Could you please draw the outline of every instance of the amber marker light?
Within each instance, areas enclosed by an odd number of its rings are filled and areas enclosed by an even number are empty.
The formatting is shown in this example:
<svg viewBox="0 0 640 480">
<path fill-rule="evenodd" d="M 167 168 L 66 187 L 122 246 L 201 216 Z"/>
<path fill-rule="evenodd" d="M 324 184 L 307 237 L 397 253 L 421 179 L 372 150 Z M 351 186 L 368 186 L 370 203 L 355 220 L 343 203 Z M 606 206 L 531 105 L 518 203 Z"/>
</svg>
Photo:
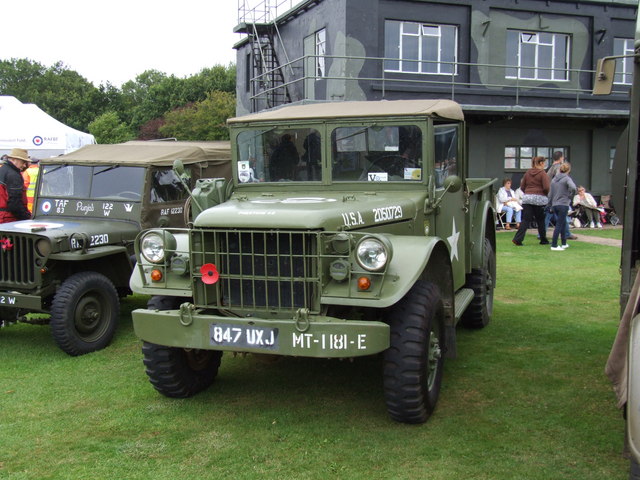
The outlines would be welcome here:
<svg viewBox="0 0 640 480">
<path fill-rule="evenodd" d="M 357 282 L 359 291 L 360 290 L 367 290 L 371 287 L 371 282 L 370 278 L 366 277 L 359 277 Z"/>
<path fill-rule="evenodd" d="M 153 269 L 150 274 L 151 280 L 155 282 L 158 282 L 162 280 L 163 276 L 162 272 L 161 271 L 157 269 Z"/>
</svg>

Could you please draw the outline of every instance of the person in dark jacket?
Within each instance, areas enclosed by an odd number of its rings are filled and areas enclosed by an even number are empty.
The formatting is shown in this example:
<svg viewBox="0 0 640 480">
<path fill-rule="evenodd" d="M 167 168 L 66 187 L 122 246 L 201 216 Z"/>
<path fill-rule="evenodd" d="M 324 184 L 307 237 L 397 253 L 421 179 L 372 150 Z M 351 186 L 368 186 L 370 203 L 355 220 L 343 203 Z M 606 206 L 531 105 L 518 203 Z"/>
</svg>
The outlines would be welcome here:
<svg viewBox="0 0 640 480">
<path fill-rule="evenodd" d="M 566 242 L 567 238 L 566 231 L 566 220 L 572 199 L 576 191 L 576 186 L 569 174 L 571 167 L 569 163 L 563 163 L 559 168 L 558 172 L 554 177 L 551 183 L 549 198 L 549 205 L 552 209 L 552 211 L 556 218 L 556 222 L 552 238 L 551 250 L 556 251 L 562 251 L 570 246 Z M 558 245 L 558 236 L 561 236 L 561 246 Z"/>
<path fill-rule="evenodd" d="M 29 159 L 27 151 L 24 149 L 15 148 L 7 155 L 7 159 L 0 163 L 0 223 L 5 223 L 18 220 L 24 220 L 32 217 L 27 207 L 27 200 L 22 173 L 29 165 Z"/>
<path fill-rule="evenodd" d="M 535 218 L 538 229 L 540 244 L 546 245 L 550 242 L 546 239 L 545 216 L 544 210 L 548 202 L 548 195 L 550 188 L 550 183 L 549 178 L 545 170 L 545 165 L 546 161 L 545 157 L 539 156 L 532 158 L 532 168 L 529 169 L 522 178 L 520 187 L 524 195 L 522 200 L 523 212 L 523 219 L 512 241 L 517 246 L 522 246 L 526 231 Z"/>
</svg>

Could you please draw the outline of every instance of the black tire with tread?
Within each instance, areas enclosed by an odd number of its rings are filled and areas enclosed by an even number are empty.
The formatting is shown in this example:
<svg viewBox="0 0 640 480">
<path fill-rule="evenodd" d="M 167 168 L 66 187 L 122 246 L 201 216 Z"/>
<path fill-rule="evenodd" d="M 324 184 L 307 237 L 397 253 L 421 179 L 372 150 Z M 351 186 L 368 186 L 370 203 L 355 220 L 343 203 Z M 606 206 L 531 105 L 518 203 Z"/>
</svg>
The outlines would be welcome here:
<svg viewBox="0 0 640 480">
<path fill-rule="evenodd" d="M 192 396 L 209 387 L 216 378 L 221 361 L 222 352 L 209 350 L 187 350 L 180 348 L 163 346 L 143 341 L 143 351 L 145 371 L 153 387 L 161 394 L 173 398 L 184 398 Z"/>
<path fill-rule="evenodd" d="M 115 333 L 119 317 L 119 303 L 118 294 L 112 282 L 106 277 L 96 272 L 79 272 L 72 275 L 64 281 L 56 293 L 51 306 L 51 316 L 50 323 L 52 335 L 59 347 L 69 355 L 76 356 L 103 349 L 110 343 Z"/>
<path fill-rule="evenodd" d="M 467 327 L 472 328 L 484 328 L 489 324 L 493 310 L 493 303 L 496 274 L 496 262 L 495 253 L 488 238 L 484 238 L 484 257 L 482 269 L 473 269 L 467 277 L 466 287 L 473 289 L 474 293 L 474 298 L 462 316 L 462 324 Z"/>
<path fill-rule="evenodd" d="M 444 356 L 442 350 L 444 346 L 444 316 L 440 290 L 436 285 L 419 280 L 404 297 L 388 311 L 387 320 L 390 326 L 390 347 L 385 351 L 383 371 L 385 397 L 388 413 L 394 420 L 405 423 L 424 423 L 434 411 L 439 395 L 443 371 Z"/>
<path fill-rule="evenodd" d="M 143 359 L 145 370 L 150 382 L 160 394 L 173 398 L 184 398 L 192 396 L 209 387 L 215 381 L 221 361 L 222 351 L 192 349 L 188 350 L 182 348 L 163 346 L 148 342 L 143 342 Z M 186 299 L 182 297 L 160 296 L 153 296 L 148 301 L 147 308 L 153 310 L 170 310 L 177 309 Z"/>
</svg>

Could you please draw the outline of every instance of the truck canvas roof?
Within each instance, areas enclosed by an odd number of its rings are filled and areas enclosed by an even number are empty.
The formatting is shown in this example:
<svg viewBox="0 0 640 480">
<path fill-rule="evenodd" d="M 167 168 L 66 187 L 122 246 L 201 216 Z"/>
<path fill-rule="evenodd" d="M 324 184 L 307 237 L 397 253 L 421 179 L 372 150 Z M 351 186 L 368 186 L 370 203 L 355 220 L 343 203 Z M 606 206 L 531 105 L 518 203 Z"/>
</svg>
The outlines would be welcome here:
<svg viewBox="0 0 640 480">
<path fill-rule="evenodd" d="M 287 120 L 372 117 L 385 116 L 436 116 L 441 118 L 460 121 L 464 120 L 463 112 L 459 104 L 452 100 L 433 100 L 355 101 L 318 103 L 289 106 L 281 108 L 229 119 L 228 124 L 252 122 Z"/>
<path fill-rule="evenodd" d="M 158 166 L 171 166 L 176 159 L 180 159 L 184 164 L 188 164 L 205 161 L 210 161 L 222 163 L 229 161 L 231 157 L 229 141 L 191 142 L 155 142 L 133 141 L 122 144 L 94 144 L 85 146 L 71 153 L 42 160 L 42 164 L 60 163 L 97 165 L 104 164 L 112 165 L 116 163 L 120 165 L 137 166 L 153 165 Z"/>
</svg>

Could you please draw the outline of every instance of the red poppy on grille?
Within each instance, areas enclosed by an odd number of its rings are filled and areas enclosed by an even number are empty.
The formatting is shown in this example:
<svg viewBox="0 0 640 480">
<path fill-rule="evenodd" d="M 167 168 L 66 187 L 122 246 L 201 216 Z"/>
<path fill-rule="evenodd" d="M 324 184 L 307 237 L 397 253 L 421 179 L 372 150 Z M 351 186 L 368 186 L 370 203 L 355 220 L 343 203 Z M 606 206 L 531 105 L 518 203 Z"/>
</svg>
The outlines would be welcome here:
<svg viewBox="0 0 640 480">
<path fill-rule="evenodd" d="M 203 265 L 200 269 L 202 276 L 202 282 L 206 284 L 215 284 L 219 278 L 219 274 L 215 265 L 210 263 Z"/>
<path fill-rule="evenodd" d="M 7 251 L 12 249 L 13 247 L 13 245 L 9 238 L 3 238 L 1 239 L 0 240 L 0 245 L 3 251 Z"/>
</svg>

